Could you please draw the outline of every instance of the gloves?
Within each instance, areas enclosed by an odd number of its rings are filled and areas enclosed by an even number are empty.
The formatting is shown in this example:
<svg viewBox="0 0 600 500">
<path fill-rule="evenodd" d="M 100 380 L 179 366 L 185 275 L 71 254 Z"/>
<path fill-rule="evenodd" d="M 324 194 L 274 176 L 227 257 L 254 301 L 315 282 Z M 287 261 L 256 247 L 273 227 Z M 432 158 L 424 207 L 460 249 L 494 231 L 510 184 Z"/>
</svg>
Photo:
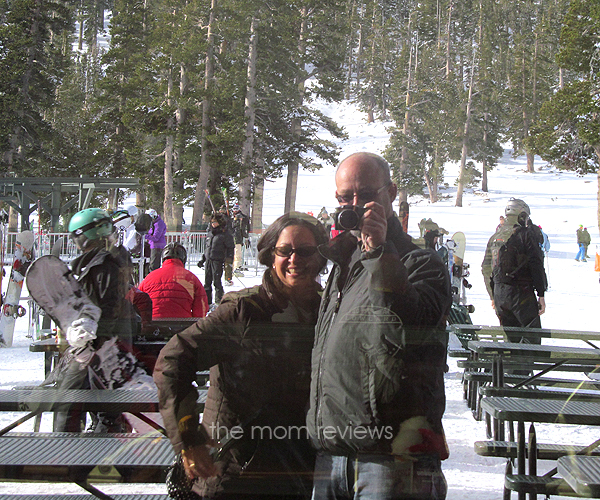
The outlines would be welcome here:
<svg viewBox="0 0 600 500">
<path fill-rule="evenodd" d="M 98 327 L 97 322 L 90 318 L 84 317 L 73 321 L 69 327 L 68 327 L 66 336 L 69 344 L 73 347 L 83 347 L 90 341 L 96 339 L 96 331 Z"/>
<path fill-rule="evenodd" d="M 197 264 L 198 267 L 200 268 L 204 267 L 205 261 L 206 263 L 206 258 L 204 254 Z"/>
</svg>

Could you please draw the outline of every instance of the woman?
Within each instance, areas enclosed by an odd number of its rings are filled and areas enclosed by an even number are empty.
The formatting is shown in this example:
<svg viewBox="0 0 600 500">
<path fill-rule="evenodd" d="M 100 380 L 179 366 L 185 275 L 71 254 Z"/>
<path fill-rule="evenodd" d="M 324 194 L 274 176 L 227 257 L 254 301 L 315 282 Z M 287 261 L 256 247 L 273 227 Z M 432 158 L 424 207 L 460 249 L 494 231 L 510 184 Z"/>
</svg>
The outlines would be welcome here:
<svg viewBox="0 0 600 500">
<path fill-rule="evenodd" d="M 305 416 L 310 384 L 310 357 L 320 297 L 316 277 L 327 261 L 317 252 L 317 246 L 327 242 L 327 235 L 322 225 L 313 217 L 294 212 L 278 218 L 265 232 L 258 243 L 259 261 L 267 267 L 261 285 L 227 294 L 214 312 L 170 340 L 160 353 L 154 374 L 159 391 L 160 407 L 167 431 L 176 452 L 182 454 L 186 475 L 194 480 L 193 491 L 202 497 L 211 499 L 268 498 L 310 498 L 312 482 L 313 455 L 308 442 L 305 426 Z M 202 423 L 198 426 L 197 392 L 193 384 L 196 372 L 211 367 L 210 382 Z"/>
</svg>

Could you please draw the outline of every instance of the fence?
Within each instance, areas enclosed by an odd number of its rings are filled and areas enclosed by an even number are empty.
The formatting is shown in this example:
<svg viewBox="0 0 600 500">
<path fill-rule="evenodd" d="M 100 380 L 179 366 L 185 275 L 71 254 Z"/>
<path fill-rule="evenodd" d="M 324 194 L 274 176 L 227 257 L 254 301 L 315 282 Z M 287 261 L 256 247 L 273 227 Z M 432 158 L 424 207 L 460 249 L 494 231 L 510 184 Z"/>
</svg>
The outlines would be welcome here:
<svg viewBox="0 0 600 500">
<path fill-rule="evenodd" d="M 62 260 L 68 263 L 78 255 L 79 251 L 67 233 L 38 233 L 35 240 L 34 257 L 50 254 L 55 245 L 59 244 L 61 248 L 59 253 Z M 204 252 L 207 232 L 168 232 L 166 235 L 167 243 L 178 242 L 186 248 L 187 254 L 186 268 L 192 269 L 201 258 Z M 249 246 L 244 248 L 243 257 L 243 267 L 250 271 L 254 270 L 257 275 L 261 266 L 258 261 L 257 243 L 260 235 L 252 233 L 249 236 Z M 15 241 L 18 234 L 10 232 L 3 235 L 4 261 L 4 266 L 12 266 L 14 258 Z M 137 266 L 141 260 L 134 257 L 134 262 Z"/>
</svg>

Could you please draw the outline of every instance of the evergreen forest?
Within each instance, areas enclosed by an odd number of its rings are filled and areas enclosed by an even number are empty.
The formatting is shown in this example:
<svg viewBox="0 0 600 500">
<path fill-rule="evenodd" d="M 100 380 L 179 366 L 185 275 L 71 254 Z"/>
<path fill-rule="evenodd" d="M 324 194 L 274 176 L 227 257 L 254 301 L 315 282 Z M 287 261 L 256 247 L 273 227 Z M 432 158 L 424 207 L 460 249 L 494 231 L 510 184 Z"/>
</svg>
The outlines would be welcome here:
<svg viewBox="0 0 600 500">
<path fill-rule="evenodd" d="M 450 161 L 461 162 L 455 205 L 461 206 L 463 189 L 476 185 L 487 192 L 488 175 L 503 154 L 502 144 L 511 143 L 513 155 L 527 155 L 527 169 L 534 173 L 534 154 L 558 167 L 584 173 L 599 172 L 600 152 L 600 2 L 594 0 L 11 0 L 0 0 L 0 177 L 62 177 L 139 178 L 136 206 L 161 209 L 170 231 L 181 230 L 183 206 L 194 206 L 191 230 L 201 227 L 207 192 L 216 206 L 235 199 L 252 218 L 254 227 L 260 227 L 263 185 L 270 179 L 287 175 L 285 211 L 294 209 L 298 171 L 336 164 L 339 153 L 334 143 L 322 137 L 344 138 L 346 132 L 320 111 L 317 102 L 356 101 L 370 121 L 390 121 L 390 142 L 384 152 L 400 189 L 400 200 L 419 193 L 435 202 L 444 179 L 444 165 Z M 117 191 L 109 195 L 109 208 L 116 208 L 125 193 Z"/>
</svg>

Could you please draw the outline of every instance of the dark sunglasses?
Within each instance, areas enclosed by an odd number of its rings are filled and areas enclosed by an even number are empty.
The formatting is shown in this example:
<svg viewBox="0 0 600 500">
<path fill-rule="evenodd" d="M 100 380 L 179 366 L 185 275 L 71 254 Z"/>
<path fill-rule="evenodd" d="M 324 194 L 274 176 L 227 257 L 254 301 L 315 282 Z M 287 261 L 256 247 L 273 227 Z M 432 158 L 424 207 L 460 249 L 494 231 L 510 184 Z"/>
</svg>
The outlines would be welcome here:
<svg viewBox="0 0 600 500">
<path fill-rule="evenodd" d="M 386 188 L 391 184 L 388 183 L 376 190 L 364 190 L 357 193 L 347 194 L 336 194 L 336 198 L 339 203 L 352 204 L 356 195 L 358 200 L 363 202 L 363 204 L 368 203 L 372 201 Z"/>
<path fill-rule="evenodd" d="M 289 258 L 294 252 L 300 257 L 306 258 L 310 257 L 317 252 L 317 246 L 306 246 L 302 247 L 294 248 L 288 245 L 282 245 L 284 246 L 274 247 L 273 249 L 273 253 L 281 257 Z"/>
</svg>

